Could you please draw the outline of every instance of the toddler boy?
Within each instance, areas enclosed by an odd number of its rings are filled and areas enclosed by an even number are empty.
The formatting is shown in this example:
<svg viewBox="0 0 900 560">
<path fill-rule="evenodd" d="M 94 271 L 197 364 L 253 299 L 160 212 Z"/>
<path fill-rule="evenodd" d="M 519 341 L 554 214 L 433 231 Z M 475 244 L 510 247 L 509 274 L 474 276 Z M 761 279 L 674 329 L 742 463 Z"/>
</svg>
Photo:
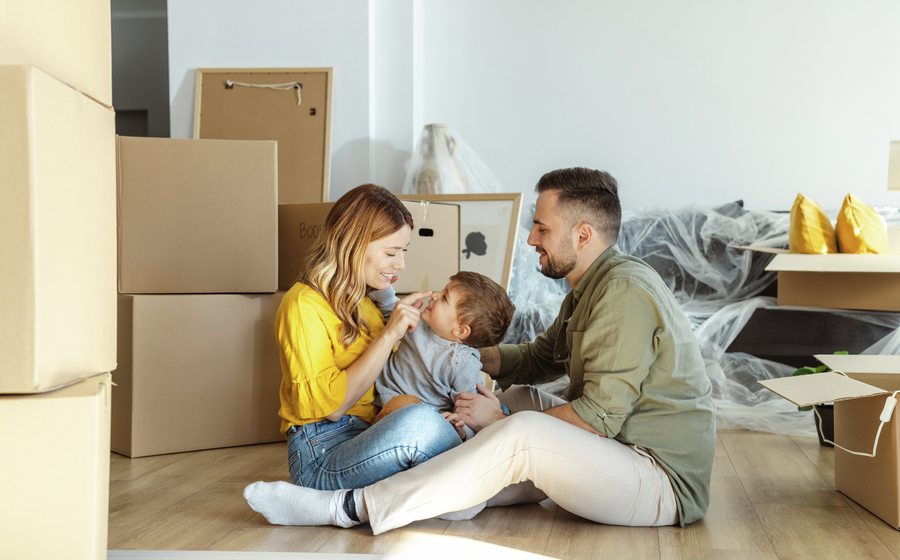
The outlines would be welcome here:
<svg viewBox="0 0 900 560">
<path fill-rule="evenodd" d="M 377 393 L 375 404 L 383 408 L 373 423 L 400 407 L 419 402 L 432 406 L 446 417 L 453 413 L 456 399 L 461 392 L 468 391 L 477 394 L 476 385 L 481 380 L 480 373 L 482 366 L 477 348 L 495 346 L 502 341 L 510 324 L 515 308 L 503 289 L 495 282 L 483 275 L 474 272 L 462 271 L 450 277 L 450 281 L 442 291 L 434 293 L 422 309 L 421 320 L 413 332 L 407 334 L 388 360 L 375 384 Z M 389 313 L 399 299 L 391 289 L 369 293 L 384 313 Z M 473 436 L 473 430 L 467 426 L 457 431 L 463 440 Z"/>
</svg>

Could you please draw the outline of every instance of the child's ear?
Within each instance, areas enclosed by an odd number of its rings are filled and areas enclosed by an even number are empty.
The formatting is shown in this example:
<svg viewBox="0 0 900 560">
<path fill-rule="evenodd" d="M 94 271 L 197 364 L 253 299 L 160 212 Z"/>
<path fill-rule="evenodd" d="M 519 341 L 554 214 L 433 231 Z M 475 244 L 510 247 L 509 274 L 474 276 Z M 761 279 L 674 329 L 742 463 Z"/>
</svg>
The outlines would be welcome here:
<svg viewBox="0 0 900 560">
<path fill-rule="evenodd" d="M 470 328 L 468 324 L 463 324 L 457 326 L 454 330 L 455 335 L 461 340 L 465 340 L 472 333 Z"/>
</svg>

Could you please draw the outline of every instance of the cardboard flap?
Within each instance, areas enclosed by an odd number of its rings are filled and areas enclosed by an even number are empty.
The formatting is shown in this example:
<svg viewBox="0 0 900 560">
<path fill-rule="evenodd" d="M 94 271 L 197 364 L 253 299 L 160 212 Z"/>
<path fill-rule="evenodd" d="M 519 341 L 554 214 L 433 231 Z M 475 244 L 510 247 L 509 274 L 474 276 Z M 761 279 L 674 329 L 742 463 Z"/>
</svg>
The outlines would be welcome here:
<svg viewBox="0 0 900 560">
<path fill-rule="evenodd" d="M 766 388 L 798 406 L 805 406 L 852 399 L 888 393 L 878 388 L 833 372 L 822 373 L 758 381 Z"/>
<path fill-rule="evenodd" d="M 787 249 L 771 247 L 755 245 L 751 245 L 747 246 L 728 246 L 731 248 L 765 253 L 776 254 L 789 254 L 789 250 Z"/>
<path fill-rule="evenodd" d="M 836 355 L 827 354 L 823 355 L 815 355 L 814 357 L 832 370 L 839 371 L 848 374 L 858 373 L 863 374 L 900 374 L 900 356 L 896 355 Z"/>
<path fill-rule="evenodd" d="M 874 273 L 900 273 L 900 255 L 893 254 L 885 255 L 863 254 L 789 254 L 777 254 L 765 269 L 769 271 L 827 272 Z"/>
</svg>

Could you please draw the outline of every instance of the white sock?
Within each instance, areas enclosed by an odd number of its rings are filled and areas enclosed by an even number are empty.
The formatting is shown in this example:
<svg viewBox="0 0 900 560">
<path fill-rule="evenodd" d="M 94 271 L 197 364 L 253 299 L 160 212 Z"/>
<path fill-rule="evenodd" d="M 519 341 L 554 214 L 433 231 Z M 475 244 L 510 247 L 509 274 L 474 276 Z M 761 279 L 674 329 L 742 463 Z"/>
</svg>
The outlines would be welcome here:
<svg viewBox="0 0 900 560">
<path fill-rule="evenodd" d="M 242 494 L 252 509 L 262 514 L 270 523 L 278 525 L 336 525 L 342 527 L 352 527 L 363 521 L 359 513 L 362 505 L 362 489 L 355 491 L 359 493 L 359 505 L 357 505 L 357 517 L 362 521 L 354 521 L 346 513 L 343 506 L 346 496 L 351 490 L 324 491 L 296 486 L 287 482 L 280 481 L 272 483 L 256 482 L 247 486 Z M 364 514 L 367 521 L 369 515 Z"/>
<path fill-rule="evenodd" d="M 450 512 L 435 516 L 436 518 L 444 520 L 455 521 L 468 520 L 473 518 L 485 508 L 486 502 L 461 510 Z"/>
</svg>

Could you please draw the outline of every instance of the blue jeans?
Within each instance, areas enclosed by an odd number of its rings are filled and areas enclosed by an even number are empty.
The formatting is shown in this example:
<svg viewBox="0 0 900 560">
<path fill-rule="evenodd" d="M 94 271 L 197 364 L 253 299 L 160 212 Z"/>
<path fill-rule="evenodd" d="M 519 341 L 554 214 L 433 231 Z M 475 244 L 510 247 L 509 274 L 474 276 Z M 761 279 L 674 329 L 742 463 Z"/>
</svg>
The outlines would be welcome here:
<svg viewBox="0 0 900 560">
<path fill-rule="evenodd" d="M 355 416 L 344 415 L 337 423 L 326 420 L 300 426 L 292 426 L 288 432 L 288 456 L 291 483 L 305 487 L 326 490 L 345 488 L 361 488 L 412 467 L 460 444 L 461 440 L 452 425 L 438 412 L 423 403 L 404 407 L 386 416 L 371 428 L 368 423 Z"/>
</svg>

